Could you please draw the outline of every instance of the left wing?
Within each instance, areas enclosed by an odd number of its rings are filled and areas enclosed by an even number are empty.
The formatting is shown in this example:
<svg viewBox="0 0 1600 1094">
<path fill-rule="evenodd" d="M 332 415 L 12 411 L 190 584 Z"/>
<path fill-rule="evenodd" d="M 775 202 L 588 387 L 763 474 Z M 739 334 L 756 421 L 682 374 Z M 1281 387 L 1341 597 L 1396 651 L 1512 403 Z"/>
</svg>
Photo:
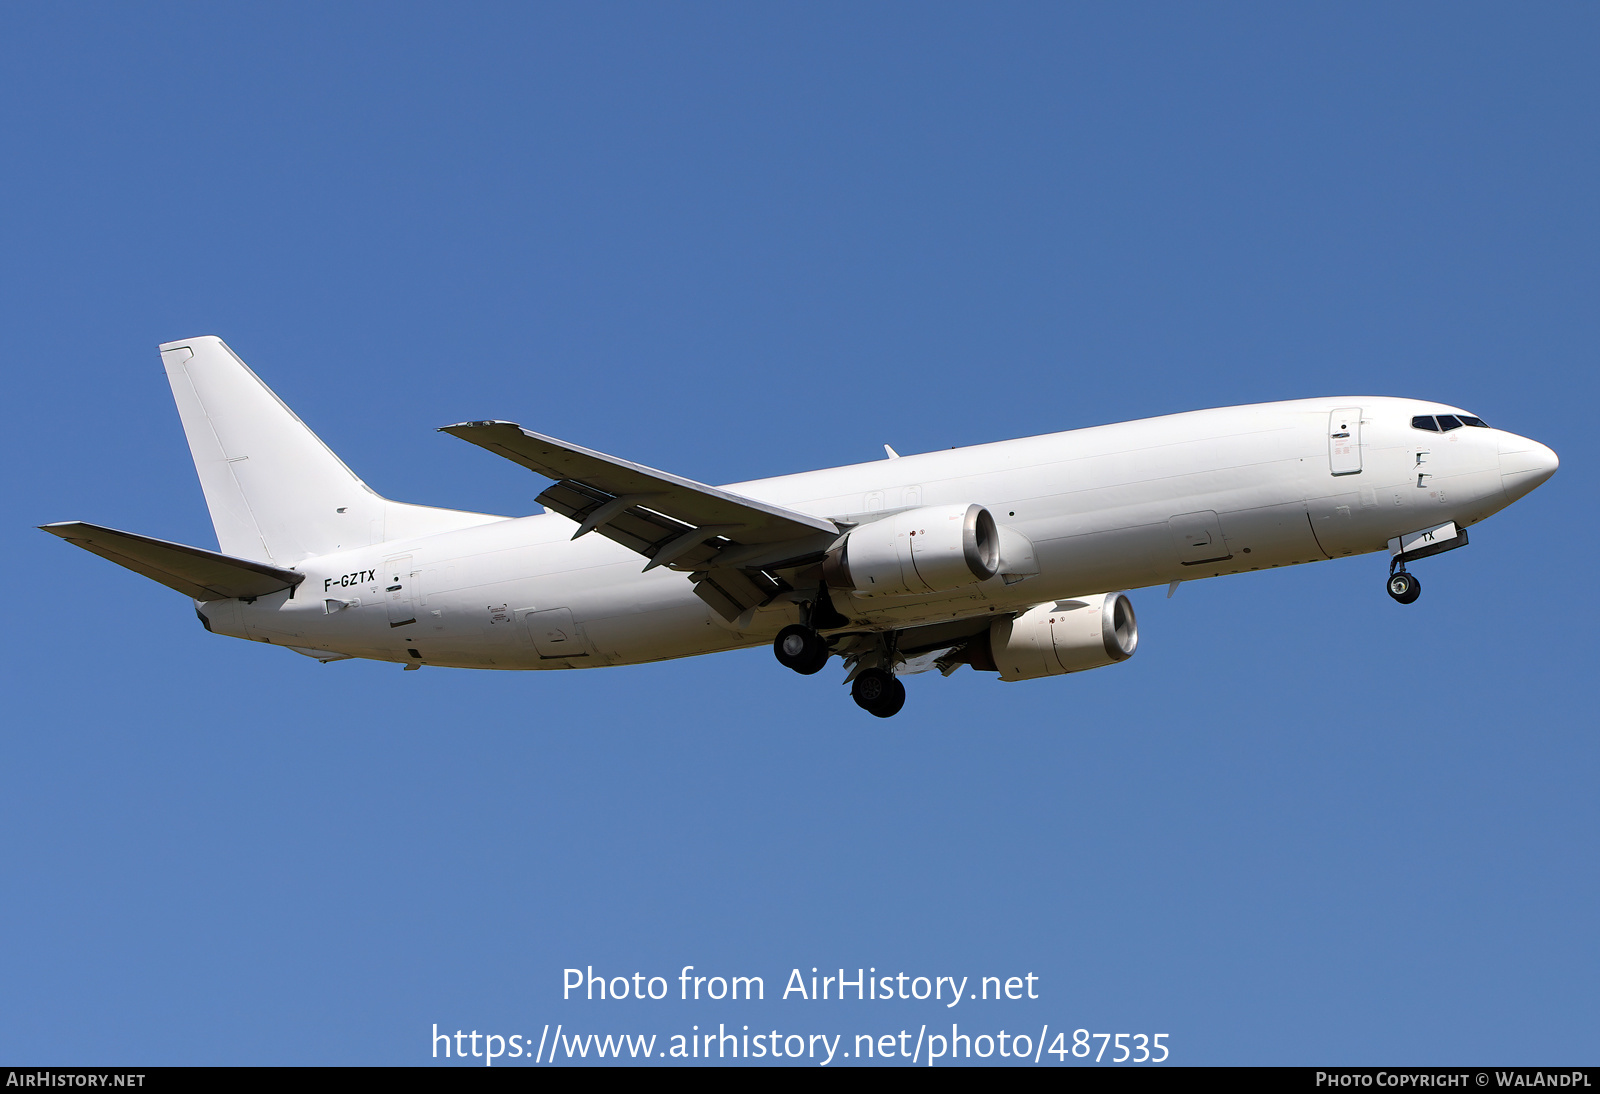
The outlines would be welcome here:
<svg viewBox="0 0 1600 1094">
<path fill-rule="evenodd" d="M 595 531 L 647 558 L 646 571 L 661 565 L 690 572 L 698 594 L 727 619 L 770 600 L 789 586 L 775 571 L 817 563 L 842 530 L 835 522 L 735 494 L 524 429 L 511 422 L 482 421 L 456 424 L 441 429 L 557 481 L 536 498 L 544 506 L 579 523 L 573 539 Z"/>
</svg>

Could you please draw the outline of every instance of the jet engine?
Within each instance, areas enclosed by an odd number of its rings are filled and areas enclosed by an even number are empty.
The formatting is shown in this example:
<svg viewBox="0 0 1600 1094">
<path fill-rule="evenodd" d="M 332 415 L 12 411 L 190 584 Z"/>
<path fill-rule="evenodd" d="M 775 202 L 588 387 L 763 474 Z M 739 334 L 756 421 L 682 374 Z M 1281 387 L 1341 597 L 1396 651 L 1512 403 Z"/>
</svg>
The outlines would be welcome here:
<svg viewBox="0 0 1600 1094">
<path fill-rule="evenodd" d="M 823 572 L 829 585 L 862 596 L 905 595 L 949 591 L 989 579 L 997 573 L 1000 563 L 999 536 L 995 522 L 988 510 L 978 503 L 917 507 L 853 529 L 827 557 Z"/>
<path fill-rule="evenodd" d="M 998 670 L 1001 680 L 1016 681 L 1087 670 L 1126 660 L 1136 651 L 1138 636 L 1133 606 L 1125 593 L 1117 592 L 1040 604 L 1014 618 L 996 620 L 968 646 L 963 659 L 978 669 Z"/>
</svg>

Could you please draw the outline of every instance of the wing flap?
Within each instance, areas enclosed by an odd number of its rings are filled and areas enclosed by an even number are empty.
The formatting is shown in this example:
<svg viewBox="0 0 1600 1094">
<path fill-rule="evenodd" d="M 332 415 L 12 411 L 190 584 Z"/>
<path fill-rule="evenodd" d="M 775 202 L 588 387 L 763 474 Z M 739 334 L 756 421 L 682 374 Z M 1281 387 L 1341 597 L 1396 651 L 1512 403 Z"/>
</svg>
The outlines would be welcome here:
<svg viewBox="0 0 1600 1094">
<path fill-rule="evenodd" d="M 723 569 L 691 574 L 695 593 L 706 603 L 726 619 L 732 621 L 745 610 L 766 604 L 788 587 L 767 573 L 757 570 Z"/>
<path fill-rule="evenodd" d="M 444 427 L 440 430 L 467 440 L 566 486 L 575 484 L 613 499 L 634 495 L 649 496 L 646 504 L 654 513 L 676 520 L 684 526 L 727 525 L 736 530 L 727 537 L 741 544 L 774 543 L 818 533 L 837 534 L 837 526 L 825 519 L 745 497 L 523 429 L 512 422 L 468 422 Z"/>
<path fill-rule="evenodd" d="M 763 605 L 791 587 L 775 572 L 788 563 L 815 563 L 842 531 L 833 521 L 756 500 L 532 432 L 510 422 L 484 421 L 445 426 L 440 431 L 465 439 L 556 482 L 537 496 L 541 505 L 578 523 L 574 539 L 594 531 L 648 559 L 645 570 L 664 565 L 689 574 L 697 595 L 722 616 L 731 620 L 747 609 Z"/>
<path fill-rule="evenodd" d="M 594 531 L 649 559 L 646 569 L 664 565 L 684 572 L 716 573 L 720 592 L 703 591 L 703 597 L 725 615 L 738 603 L 740 611 L 764 602 L 786 587 L 752 561 L 759 558 L 819 555 L 840 531 L 833 522 L 735 494 L 522 429 L 511 422 L 467 422 L 441 429 L 557 481 L 538 496 L 540 504 L 580 524 L 574 538 Z"/>
<path fill-rule="evenodd" d="M 306 577 L 302 573 L 206 550 L 80 522 L 61 522 L 40 527 L 45 531 L 195 599 L 205 601 L 234 598 L 254 598 L 298 585 Z"/>
</svg>

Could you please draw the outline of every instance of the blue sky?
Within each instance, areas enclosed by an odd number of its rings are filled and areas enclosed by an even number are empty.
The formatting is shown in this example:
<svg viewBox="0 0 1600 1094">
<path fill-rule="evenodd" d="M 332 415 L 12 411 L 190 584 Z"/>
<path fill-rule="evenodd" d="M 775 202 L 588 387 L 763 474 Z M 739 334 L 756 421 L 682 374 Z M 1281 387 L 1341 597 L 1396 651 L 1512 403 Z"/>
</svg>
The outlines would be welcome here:
<svg viewBox="0 0 1600 1094">
<path fill-rule="evenodd" d="M 4 562 L 13 579 L 0 766 L 0 1060 L 16 1063 L 423 1063 L 432 1030 L 684 1033 L 710 1023 L 847 1035 L 934 1028 L 1167 1032 L 1175 1063 L 1596 1063 L 1600 837 L 1593 683 L 1597 297 L 1597 12 L 1586 5 L 99 5 L 55 3 L 0 11 L 4 317 L 8 339 Z M 637 668 L 531 675 L 319 663 L 202 632 L 183 598 L 33 530 L 77 518 L 207 547 L 215 542 L 154 346 L 201 332 L 221 335 L 376 489 L 403 500 L 513 514 L 531 511 L 541 480 L 432 430 L 468 418 L 502 418 L 704 481 L 727 482 L 911 452 L 1216 405 L 1349 392 L 1439 398 L 1552 445 L 1564 463 L 1553 481 L 1474 531 L 1471 548 L 1417 564 L 1427 590 L 1409 609 L 1388 601 L 1377 556 L 1135 593 L 1143 640 L 1131 662 L 1070 678 L 1007 686 L 969 671 L 912 678 L 906 713 L 882 723 L 852 706 L 834 669 L 802 679 L 760 650 Z M 773 999 L 793 967 L 964 976 L 1037 974 L 1041 997 L 955 1013 L 922 1002 L 828 1005 Z M 685 966 L 767 979 L 764 1004 L 562 1002 L 563 967 L 674 977 Z"/>
</svg>

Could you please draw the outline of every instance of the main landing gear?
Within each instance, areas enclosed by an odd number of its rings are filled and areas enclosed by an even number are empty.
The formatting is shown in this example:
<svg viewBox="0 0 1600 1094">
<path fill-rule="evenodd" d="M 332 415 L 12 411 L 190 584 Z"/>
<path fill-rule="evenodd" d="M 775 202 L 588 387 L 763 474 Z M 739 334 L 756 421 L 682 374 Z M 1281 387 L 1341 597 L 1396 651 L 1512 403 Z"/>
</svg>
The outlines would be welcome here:
<svg viewBox="0 0 1600 1094">
<path fill-rule="evenodd" d="M 1417 577 L 1405 570 L 1404 563 L 1391 563 L 1391 571 L 1387 584 L 1388 594 L 1396 601 L 1402 604 L 1411 604 L 1419 598 L 1421 591 L 1421 584 Z"/>
<path fill-rule="evenodd" d="M 821 587 L 813 600 L 804 605 L 803 622 L 783 627 L 774 640 L 774 652 L 779 662 L 792 670 L 805 675 L 815 674 L 824 667 L 832 652 L 828 641 L 821 636 L 818 629 L 844 627 L 849 621 L 834 608 L 825 587 Z"/>
<path fill-rule="evenodd" d="M 781 630 L 774 640 L 774 652 L 780 663 L 801 674 L 810 675 L 817 673 L 825 666 L 830 656 L 828 642 L 813 629 L 802 624 L 792 624 Z M 905 687 L 895 675 L 880 668 L 870 667 L 859 672 L 852 682 L 851 694 L 857 705 L 876 717 L 885 718 L 891 717 L 902 709 L 906 698 Z"/>
<path fill-rule="evenodd" d="M 875 667 L 863 670 L 856 677 L 851 686 L 852 699 L 863 709 L 878 718 L 890 718 L 901 710 L 906 700 L 905 687 L 895 675 Z"/>
<path fill-rule="evenodd" d="M 864 710 L 878 718 L 890 718 L 901 710 L 906 700 L 905 687 L 894 673 L 878 666 L 882 664 L 893 666 L 898 662 L 895 651 L 896 634 L 889 632 L 881 636 L 859 635 L 833 639 L 853 676 L 847 676 L 854 701 Z M 802 675 L 814 675 L 823 668 L 834 651 L 833 645 L 819 633 L 819 628 L 835 629 L 847 626 L 849 620 L 834 609 L 824 588 L 806 608 L 802 623 L 790 624 L 779 631 L 773 642 L 774 655 L 781 664 Z M 859 667 L 865 657 L 868 667 Z"/>
<path fill-rule="evenodd" d="M 850 696 L 862 710 L 877 718 L 893 718 L 906 703 L 906 687 L 893 672 L 877 666 L 898 664 L 898 657 L 894 656 L 894 631 L 876 638 L 863 635 L 833 640 L 841 644 L 838 651 L 853 674 L 850 680 Z M 837 629 L 851 622 L 839 613 L 827 596 L 827 589 L 821 589 L 813 602 L 805 606 L 804 622 L 786 625 L 773 640 L 773 652 L 780 664 L 806 677 L 816 675 L 834 652 L 834 647 L 817 629 Z M 866 670 L 859 667 L 864 656 L 867 660 Z"/>
<path fill-rule="evenodd" d="M 780 663 L 801 674 L 810 675 L 817 673 L 824 667 L 831 653 L 826 640 L 812 628 L 801 624 L 791 624 L 780 631 L 774 641 L 774 652 Z"/>
</svg>

